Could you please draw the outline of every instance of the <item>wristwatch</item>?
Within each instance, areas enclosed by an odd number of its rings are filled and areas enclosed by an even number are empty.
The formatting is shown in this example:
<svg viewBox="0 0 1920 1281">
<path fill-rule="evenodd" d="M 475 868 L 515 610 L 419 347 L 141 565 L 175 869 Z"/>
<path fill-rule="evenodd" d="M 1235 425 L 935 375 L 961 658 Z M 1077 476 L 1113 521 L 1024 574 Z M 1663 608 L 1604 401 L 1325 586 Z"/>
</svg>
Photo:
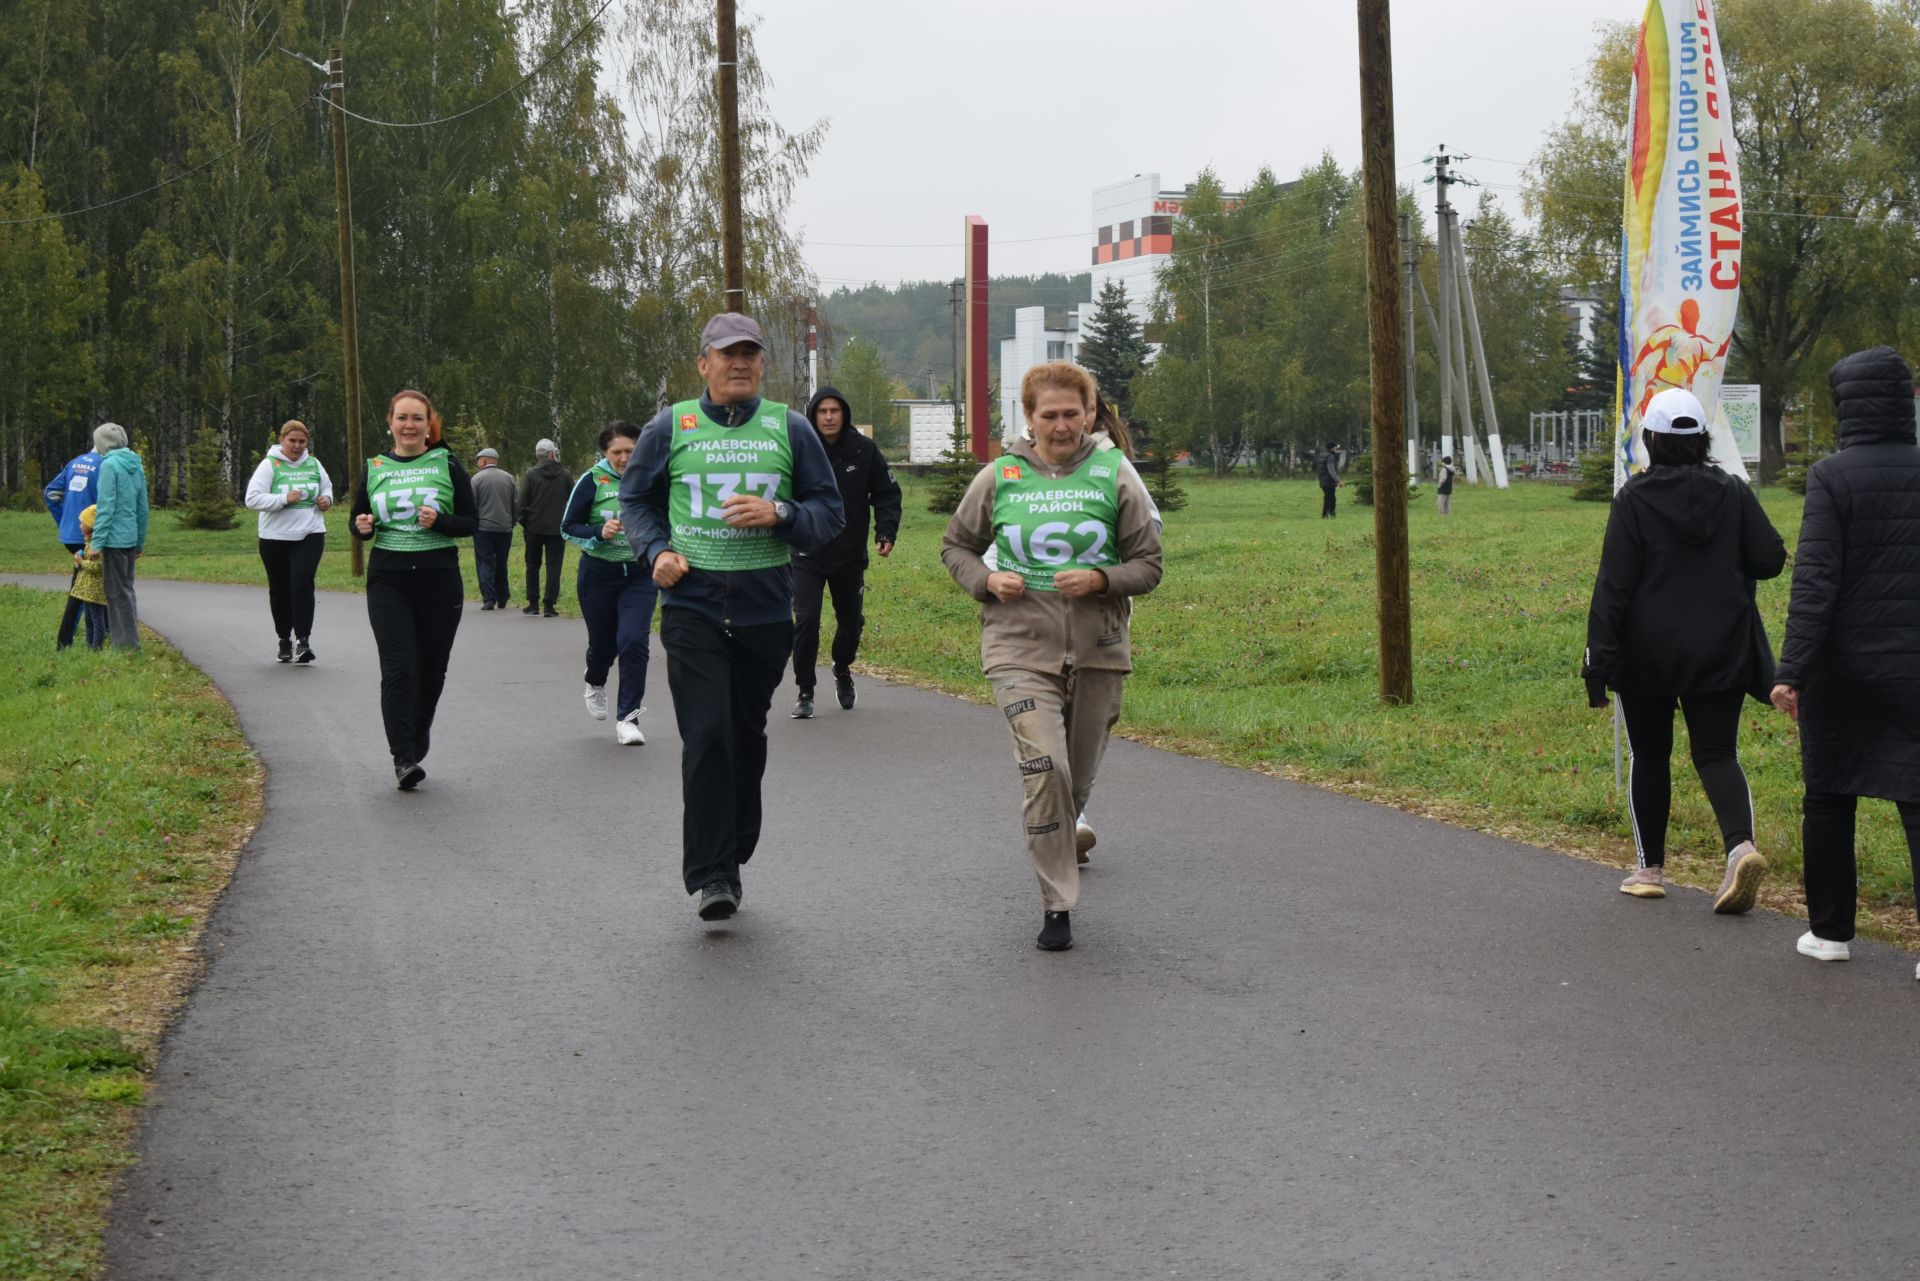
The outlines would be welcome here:
<svg viewBox="0 0 1920 1281">
<path fill-rule="evenodd" d="M 792 511 L 791 505 L 783 501 L 775 501 L 773 506 L 777 524 L 783 525 L 788 523 L 791 519 Z"/>
</svg>

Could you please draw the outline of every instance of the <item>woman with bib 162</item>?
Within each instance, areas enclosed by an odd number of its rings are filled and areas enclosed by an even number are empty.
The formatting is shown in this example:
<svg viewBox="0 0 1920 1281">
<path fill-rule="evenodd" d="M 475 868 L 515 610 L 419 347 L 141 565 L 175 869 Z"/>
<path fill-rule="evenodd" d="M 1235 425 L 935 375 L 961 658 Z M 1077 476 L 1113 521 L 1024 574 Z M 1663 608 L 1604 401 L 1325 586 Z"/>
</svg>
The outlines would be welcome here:
<svg viewBox="0 0 1920 1281">
<path fill-rule="evenodd" d="M 946 528 L 941 557 L 957 583 L 981 603 L 982 665 L 1009 726 L 1025 794 L 1022 811 L 1028 848 L 1043 898 L 1043 927 L 1036 944 L 1045 951 L 1064 950 L 1072 945 L 1069 913 L 1078 905 L 1081 875 L 1075 852 L 1075 816 L 1086 808 L 1112 728 L 1120 716 L 1124 678 L 1131 669 L 1128 601 L 1159 585 L 1163 558 L 1152 505 L 1139 477 L 1089 436 L 1098 391 L 1091 375 L 1074 363 L 1054 362 L 1034 367 L 1024 377 L 1020 396 L 1033 436 L 978 473 Z M 984 560 L 989 547 L 996 549 L 996 569 Z"/>
<path fill-rule="evenodd" d="M 444 684 L 453 641 L 460 622 L 465 590 L 455 538 L 471 537 L 478 525 L 468 474 L 442 442 L 439 418 L 425 394 L 409 389 L 392 397 L 386 417 L 392 445 L 368 461 L 353 492 L 353 531 L 357 537 L 374 541 L 366 572 L 368 612 L 380 657 L 382 714 L 398 787 L 410 791 L 424 779 L 432 722 Z"/>
</svg>

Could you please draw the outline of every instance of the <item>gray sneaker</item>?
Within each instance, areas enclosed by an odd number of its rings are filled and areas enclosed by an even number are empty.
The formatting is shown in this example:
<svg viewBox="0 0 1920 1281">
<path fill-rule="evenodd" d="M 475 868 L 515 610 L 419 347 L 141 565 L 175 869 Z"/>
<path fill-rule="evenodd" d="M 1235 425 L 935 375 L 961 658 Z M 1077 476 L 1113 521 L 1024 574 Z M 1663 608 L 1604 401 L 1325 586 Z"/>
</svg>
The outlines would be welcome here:
<svg viewBox="0 0 1920 1281">
<path fill-rule="evenodd" d="M 1658 866 L 1650 866 L 1637 869 L 1620 884 L 1620 892 L 1636 897 L 1654 899 L 1665 897 L 1662 868 Z"/>
<path fill-rule="evenodd" d="M 1767 870 L 1767 863 L 1750 840 L 1740 844 L 1728 853 L 1725 876 L 1713 904 L 1713 911 L 1718 914 L 1740 914 L 1748 912 L 1755 904 L 1758 888 Z"/>
</svg>

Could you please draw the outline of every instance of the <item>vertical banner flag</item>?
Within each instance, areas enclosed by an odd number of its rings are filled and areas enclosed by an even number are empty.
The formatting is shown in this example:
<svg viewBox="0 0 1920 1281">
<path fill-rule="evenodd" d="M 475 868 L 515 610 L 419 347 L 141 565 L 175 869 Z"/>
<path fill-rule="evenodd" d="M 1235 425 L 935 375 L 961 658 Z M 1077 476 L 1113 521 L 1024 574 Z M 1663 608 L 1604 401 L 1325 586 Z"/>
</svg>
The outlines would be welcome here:
<svg viewBox="0 0 1920 1281">
<path fill-rule="evenodd" d="M 1615 489 L 1647 465 L 1638 427 L 1647 404 L 1659 392 L 1675 387 L 1690 388 L 1709 415 L 1713 459 L 1721 468 L 1745 478 L 1746 471 L 1720 402 L 1720 389 L 1738 309 L 1743 231 L 1738 155 L 1731 101 L 1712 0 L 1648 0 L 1636 50 L 1630 108 L 1621 265 L 1616 408 Z"/>
</svg>

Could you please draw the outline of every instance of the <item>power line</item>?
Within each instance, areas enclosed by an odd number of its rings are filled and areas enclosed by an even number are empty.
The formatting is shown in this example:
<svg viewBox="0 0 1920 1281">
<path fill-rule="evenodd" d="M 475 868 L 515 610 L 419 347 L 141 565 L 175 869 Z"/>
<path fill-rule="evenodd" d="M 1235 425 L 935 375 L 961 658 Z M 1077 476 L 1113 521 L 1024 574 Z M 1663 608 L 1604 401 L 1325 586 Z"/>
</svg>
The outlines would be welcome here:
<svg viewBox="0 0 1920 1281">
<path fill-rule="evenodd" d="M 229 158 L 269 133 L 281 123 L 304 109 L 307 103 L 302 100 L 226 150 L 199 165 L 171 176 L 140 190 L 87 206 L 29 217 L 0 220 L 0 226 L 26 225 L 75 217 L 122 204 L 152 193 L 197 174 Z"/>
<path fill-rule="evenodd" d="M 510 87 L 477 104 L 452 115 L 421 121 L 391 121 L 372 118 L 353 111 L 341 105 L 337 108 L 346 116 L 370 125 L 387 128 L 427 128 L 453 122 L 475 113 L 506 97 L 515 94 L 543 72 L 593 28 L 601 16 L 613 5 L 613 0 L 604 0 L 599 9 L 545 59 Z M 327 106 L 335 105 L 328 101 Z"/>
</svg>

